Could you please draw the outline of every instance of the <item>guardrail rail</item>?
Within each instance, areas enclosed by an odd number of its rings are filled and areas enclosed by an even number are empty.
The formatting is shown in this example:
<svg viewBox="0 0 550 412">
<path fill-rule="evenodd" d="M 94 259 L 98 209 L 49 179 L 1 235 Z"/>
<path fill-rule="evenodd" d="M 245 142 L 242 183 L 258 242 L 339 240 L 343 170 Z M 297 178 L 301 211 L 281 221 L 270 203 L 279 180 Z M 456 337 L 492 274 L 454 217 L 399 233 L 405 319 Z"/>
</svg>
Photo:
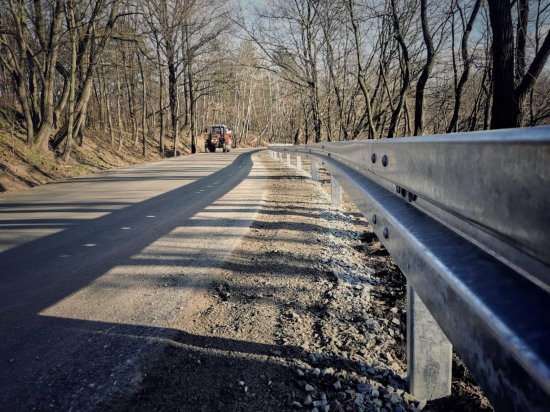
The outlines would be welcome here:
<svg viewBox="0 0 550 412">
<path fill-rule="evenodd" d="M 317 181 L 320 162 L 331 175 L 332 201 L 338 207 L 341 203 L 341 187 L 347 193 L 368 221 L 407 278 L 408 317 L 407 321 L 408 373 L 409 391 L 418 398 L 434 399 L 450 394 L 453 347 L 472 373 L 497 410 L 542 411 L 550 406 L 550 127 L 541 127 L 418 137 L 297 145 L 269 145 L 271 156 L 291 164 L 292 155 L 296 157 L 296 166 L 300 168 L 302 157 L 310 157 L 312 178 Z"/>
</svg>

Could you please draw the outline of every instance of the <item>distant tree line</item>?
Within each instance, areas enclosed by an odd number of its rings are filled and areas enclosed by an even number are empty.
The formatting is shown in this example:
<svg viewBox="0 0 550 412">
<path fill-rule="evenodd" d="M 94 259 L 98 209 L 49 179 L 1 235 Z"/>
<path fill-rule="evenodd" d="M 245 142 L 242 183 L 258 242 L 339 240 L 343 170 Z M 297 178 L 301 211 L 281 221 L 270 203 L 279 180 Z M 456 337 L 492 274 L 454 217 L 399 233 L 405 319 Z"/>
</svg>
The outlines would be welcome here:
<svg viewBox="0 0 550 412">
<path fill-rule="evenodd" d="M 295 93 L 294 112 L 301 113 L 300 124 L 294 124 L 294 137 L 305 136 L 302 140 L 345 140 L 357 138 L 378 138 L 537 125 L 550 122 L 550 71 L 547 65 L 550 48 L 549 20 L 550 16 L 550 2 L 540 0 L 453 0 L 446 2 L 429 0 L 272 0 L 244 14 L 237 21 L 259 50 L 260 66 L 277 74 Z"/>
<path fill-rule="evenodd" d="M 272 0 L 262 3 L 215 0 L 4 0 L 0 9 L 0 112 L 15 123 L 29 146 L 42 150 L 55 150 L 66 160 L 75 146 L 82 143 L 88 133 L 103 133 L 114 146 L 141 145 L 143 154 L 151 145 L 162 154 L 175 154 L 184 146 L 196 153 L 200 136 L 212 123 L 227 123 L 246 145 L 269 141 L 298 142 L 392 137 L 548 124 L 550 119 L 550 71 L 547 64 L 550 51 L 550 3 L 546 0 L 337 0 Z"/>
</svg>

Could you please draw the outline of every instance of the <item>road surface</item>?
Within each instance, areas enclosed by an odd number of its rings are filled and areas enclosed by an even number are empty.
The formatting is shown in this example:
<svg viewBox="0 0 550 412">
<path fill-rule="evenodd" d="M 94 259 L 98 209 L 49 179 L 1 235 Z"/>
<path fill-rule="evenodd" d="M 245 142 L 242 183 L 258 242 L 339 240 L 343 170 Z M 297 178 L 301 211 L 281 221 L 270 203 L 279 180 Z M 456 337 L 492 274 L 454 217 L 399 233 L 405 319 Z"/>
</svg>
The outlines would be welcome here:
<svg viewBox="0 0 550 412">
<path fill-rule="evenodd" d="M 141 380 L 139 362 L 154 355 L 160 350 L 163 339 L 169 339 L 176 331 L 171 328 L 172 322 L 191 302 L 192 293 L 208 284 L 209 271 L 222 265 L 225 257 L 246 231 L 262 204 L 266 178 L 265 172 L 254 160 L 254 151 L 237 150 L 230 153 L 202 154 L 152 163 L 102 174 L 54 183 L 0 199 L 0 410 L 91 410 L 112 394 L 129 389 Z M 233 211 L 236 207 L 245 210 L 236 216 Z"/>
</svg>

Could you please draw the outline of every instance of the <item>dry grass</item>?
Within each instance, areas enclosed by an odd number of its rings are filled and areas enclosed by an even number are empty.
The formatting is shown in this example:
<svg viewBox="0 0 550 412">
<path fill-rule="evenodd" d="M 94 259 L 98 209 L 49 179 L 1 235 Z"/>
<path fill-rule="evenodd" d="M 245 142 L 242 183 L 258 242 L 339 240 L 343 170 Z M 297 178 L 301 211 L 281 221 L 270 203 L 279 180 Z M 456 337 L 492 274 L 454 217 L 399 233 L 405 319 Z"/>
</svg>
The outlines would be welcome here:
<svg viewBox="0 0 550 412">
<path fill-rule="evenodd" d="M 138 163 L 159 159 L 160 155 L 155 147 L 148 143 L 146 158 L 141 155 L 141 144 L 133 146 L 129 135 L 125 137 L 125 142 L 120 153 L 117 149 L 117 144 L 111 145 L 109 138 L 102 133 L 90 130 L 82 146 L 76 146 L 69 161 L 63 161 L 58 153 L 51 151 L 46 153 L 27 146 L 22 135 L 12 134 L 8 128 L 4 127 L 0 129 L 0 193 L 22 190 L 47 183 L 53 180 L 83 175 Z"/>
</svg>

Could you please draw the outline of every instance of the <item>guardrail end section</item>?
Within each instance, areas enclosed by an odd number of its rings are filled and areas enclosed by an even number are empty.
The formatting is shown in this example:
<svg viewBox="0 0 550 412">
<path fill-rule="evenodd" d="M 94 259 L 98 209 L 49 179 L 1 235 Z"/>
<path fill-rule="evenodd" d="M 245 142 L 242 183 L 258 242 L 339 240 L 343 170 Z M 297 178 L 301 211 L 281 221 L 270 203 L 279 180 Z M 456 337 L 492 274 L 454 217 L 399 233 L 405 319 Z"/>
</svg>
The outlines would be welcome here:
<svg viewBox="0 0 550 412">
<path fill-rule="evenodd" d="M 409 392 L 417 398 L 430 400 L 445 397 L 451 394 L 452 352 L 452 345 L 438 325 L 420 298 L 409 284 L 407 286 L 407 367 Z"/>
</svg>

